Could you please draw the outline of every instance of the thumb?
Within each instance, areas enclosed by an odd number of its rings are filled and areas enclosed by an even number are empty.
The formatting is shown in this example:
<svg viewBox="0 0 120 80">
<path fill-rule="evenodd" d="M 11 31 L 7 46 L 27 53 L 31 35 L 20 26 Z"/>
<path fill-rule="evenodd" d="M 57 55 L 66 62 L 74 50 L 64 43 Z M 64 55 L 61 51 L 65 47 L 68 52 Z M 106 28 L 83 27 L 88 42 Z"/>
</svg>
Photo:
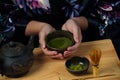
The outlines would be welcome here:
<svg viewBox="0 0 120 80">
<path fill-rule="evenodd" d="M 82 36 L 81 32 L 77 32 L 79 33 L 75 32 L 73 35 L 75 42 L 77 42 L 77 43 L 82 41 Z"/>
<path fill-rule="evenodd" d="M 44 48 L 45 48 L 45 36 L 46 35 L 43 34 L 39 35 L 39 42 L 41 47 Z"/>
<path fill-rule="evenodd" d="M 77 32 L 75 32 L 74 34 L 73 32 L 73 37 L 75 41 L 75 42 L 79 42 L 79 37 Z"/>
</svg>

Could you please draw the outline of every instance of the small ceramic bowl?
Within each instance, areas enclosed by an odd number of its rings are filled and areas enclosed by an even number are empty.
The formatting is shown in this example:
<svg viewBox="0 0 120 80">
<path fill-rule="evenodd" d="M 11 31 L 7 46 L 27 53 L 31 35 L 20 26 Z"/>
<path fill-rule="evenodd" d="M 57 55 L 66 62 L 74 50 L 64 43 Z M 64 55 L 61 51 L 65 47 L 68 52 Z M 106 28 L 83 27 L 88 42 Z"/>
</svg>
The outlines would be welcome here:
<svg viewBox="0 0 120 80">
<path fill-rule="evenodd" d="M 89 64 L 90 64 L 88 59 L 85 57 L 74 56 L 74 57 L 69 58 L 71 59 L 66 60 L 65 65 L 67 70 L 71 73 L 75 75 L 78 75 L 87 73 L 88 67 L 89 69 Z"/>
<path fill-rule="evenodd" d="M 56 31 L 55 31 L 51 33 L 48 34 L 45 39 L 46 43 L 46 47 L 50 50 L 57 51 L 59 53 L 63 53 L 68 47 L 73 45 L 74 43 L 73 34 L 67 31 L 62 30 L 58 30 Z"/>
</svg>

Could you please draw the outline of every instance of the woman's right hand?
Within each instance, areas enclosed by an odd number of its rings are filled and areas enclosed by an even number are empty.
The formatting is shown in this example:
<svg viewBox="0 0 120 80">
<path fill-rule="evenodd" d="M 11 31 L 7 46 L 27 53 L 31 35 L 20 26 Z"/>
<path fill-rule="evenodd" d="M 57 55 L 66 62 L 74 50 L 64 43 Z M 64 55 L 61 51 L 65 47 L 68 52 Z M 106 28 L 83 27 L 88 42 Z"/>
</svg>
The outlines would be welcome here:
<svg viewBox="0 0 120 80">
<path fill-rule="evenodd" d="M 39 35 L 39 43 L 42 50 L 45 54 L 46 55 L 47 55 L 53 58 L 63 59 L 63 57 L 60 53 L 59 55 L 56 51 L 51 51 L 46 48 L 45 39 L 46 35 L 51 32 L 56 30 L 54 29 L 56 28 L 53 28 L 50 24 L 42 22 L 36 21 L 30 21 L 27 25 L 25 32 L 26 36 L 33 35 Z"/>
<path fill-rule="evenodd" d="M 49 33 L 53 31 L 55 31 L 55 30 L 51 25 L 47 24 L 45 24 L 41 29 L 39 33 L 39 40 L 40 46 L 43 51 L 45 54 L 46 55 L 51 57 L 52 58 L 63 59 L 63 58 L 62 54 L 58 54 L 57 51 L 51 51 L 46 48 L 45 40 L 45 36 Z"/>
</svg>

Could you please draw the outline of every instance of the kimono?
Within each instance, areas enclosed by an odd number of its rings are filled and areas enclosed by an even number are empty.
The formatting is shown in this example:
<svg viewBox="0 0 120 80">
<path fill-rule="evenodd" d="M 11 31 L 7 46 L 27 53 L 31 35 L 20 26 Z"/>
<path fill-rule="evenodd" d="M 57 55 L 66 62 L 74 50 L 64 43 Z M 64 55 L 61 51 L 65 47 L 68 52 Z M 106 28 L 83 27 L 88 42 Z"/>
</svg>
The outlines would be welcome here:
<svg viewBox="0 0 120 80">
<path fill-rule="evenodd" d="M 11 39 L 13 40 L 18 40 L 16 41 L 26 42 L 27 40 L 26 36 L 24 34 L 26 25 L 32 20 L 41 21 L 41 22 L 45 22 L 51 25 L 58 30 L 62 28 L 61 27 L 65 22 L 67 20 L 70 18 L 74 17 L 85 16 L 88 20 L 89 27 L 88 28 L 85 32 L 82 32 L 83 36 L 83 41 L 88 41 L 97 39 L 108 38 L 119 38 L 120 28 L 119 30 L 120 20 L 120 0 L 0 0 L 0 35 L 2 36 L 2 40 L 10 40 L 12 35 L 15 37 Z M 5 32 L 9 32 L 7 31 L 11 31 L 10 35 L 6 35 Z M 112 8 L 112 10 L 107 9 L 108 7 Z M 20 39 L 23 38 L 22 40 Z"/>
<path fill-rule="evenodd" d="M 8 0 L 1 0 L 0 3 L 0 24 L 2 27 L 0 28 L 0 32 L 3 37 L 3 35 L 8 38 L 7 39 L 1 38 L 5 40 L 6 40 L 10 38 L 12 35 L 15 37 L 11 39 L 14 40 L 25 42 L 24 40 L 26 40 L 26 36 L 24 34 L 25 28 L 29 21 L 34 20 L 48 23 L 58 30 L 62 28 L 61 27 L 65 22 L 68 19 L 74 17 L 82 16 L 84 15 L 86 10 L 87 10 L 87 7 L 91 1 L 89 0 Z M 10 31 L 9 28 L 12 28 L 13 35 L 12 33 L 11 36 L 5 35 L 4 35 L 6 30 L 6 32 Z M 23 38 L 22 40 L 20 39 Z M 3 9 L 4 7 L 4 11 Z"/>
<path fill-rule="evenodd" d="M 91 14 L 88 14 L 89 18 L 96 20 L 98 24 L 97 23 L 97 28 L 98 26 L 100 36 L 103 36 L 105 38 L 115 39 L 116 38 L 120 38 L 120 0 L 98 0 L 95 6 L 96 8 L 89 10 L 89 13 Z"/>
</svg>

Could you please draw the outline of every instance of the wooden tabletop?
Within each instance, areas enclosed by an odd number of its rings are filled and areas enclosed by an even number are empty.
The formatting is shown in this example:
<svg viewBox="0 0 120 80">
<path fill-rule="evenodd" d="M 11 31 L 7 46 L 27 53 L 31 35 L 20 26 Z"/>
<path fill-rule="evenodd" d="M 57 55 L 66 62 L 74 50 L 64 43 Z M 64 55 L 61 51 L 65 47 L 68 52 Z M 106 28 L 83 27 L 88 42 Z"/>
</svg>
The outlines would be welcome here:
<svg viewBox="0 0 120 80">
<path fill-rule="evenodd" d="M 34 63 L 32 67 L 28 73 L 24 76 L 19 78 L 9 78 L 4 76 L 0 76 L 0 80 L 70 80 L 78 78 L 81 78 L 92 77 L 92 67 L 90 66 L 88 71 L 87 74 L 83 75 L 81 75 L 77 76 L 73 75 L 66 70 L 65 66 L 65 62 L 67 58 L 63 60 L 51 59 L 50 57 L 46 56 L 40 52 L 39 53 L 40 49 L 36 48 L 35 50 L 34 48 L 34 52 L 35 58 Z M 106 39 L 105 40 L 101 40 L 88 42 L 84 42 L 80 45 L 79 49 L 80 48 L 78 52 L 71 56 L 71 57 L 74 56 L 83 56 L 88 58 L 89 60 L 88 51 L 91 50 L 93 48 L 100 48 L 102 52 L 102 54 L 99 67 L 99 76 L 109 75 L 111 76 L 108 76 L 96 78 L 88 79 L 91 80 L 101 80 L 105 79 L 110 80 L 119 80 L 120 78 L 120 62 L 118 58 L 115 50 L 111 41 L 112 40 Z"/>
</svg>

